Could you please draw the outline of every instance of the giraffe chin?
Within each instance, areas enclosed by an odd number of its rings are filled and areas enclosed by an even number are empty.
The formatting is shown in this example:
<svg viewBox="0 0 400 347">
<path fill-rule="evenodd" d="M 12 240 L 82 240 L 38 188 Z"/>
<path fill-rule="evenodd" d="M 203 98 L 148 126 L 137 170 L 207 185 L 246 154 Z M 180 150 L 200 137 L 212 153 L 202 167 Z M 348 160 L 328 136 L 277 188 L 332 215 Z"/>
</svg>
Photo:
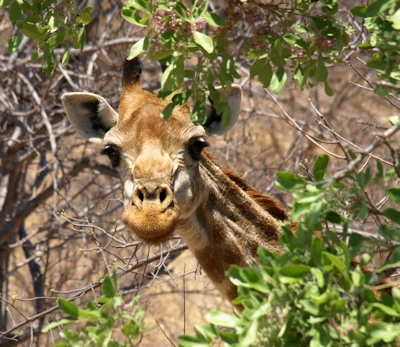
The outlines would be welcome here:
<svg viewBox="0 0 400 347">
<path fill-rule="evenodd" d="M 133 206 L 129 206 L 123 211 L 122 219 L 125 224 L 141 240 L 148 244 L 157 244 L 165 242 L 169 240 L 173 233 L 178 219 L 178 213 L 173 209 L 169 208 L 165 211 L 161 211 L 156 209 L 148 208 L 140 210 Z"/>
</svg>

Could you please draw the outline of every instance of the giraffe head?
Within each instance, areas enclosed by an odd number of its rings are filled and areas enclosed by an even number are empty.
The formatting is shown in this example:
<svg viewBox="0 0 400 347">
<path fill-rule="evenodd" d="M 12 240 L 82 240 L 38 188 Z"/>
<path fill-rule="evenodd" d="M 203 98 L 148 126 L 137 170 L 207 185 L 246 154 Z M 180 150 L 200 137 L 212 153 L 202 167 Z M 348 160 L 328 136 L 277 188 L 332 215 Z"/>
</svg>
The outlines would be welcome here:
<svg viewBox="0 0 400 347">
<path fill-rule="evenodd" d="M 68 117 L 75 130 L 85 139 L 103 146 L 102 153 L 108 156 L 112 166 L 118 170 L 123 185 L 124 201 L 123 221 L 138 237 L 148 243 L 156 243 L 166 241 L 174 231 L 178 223 L 184 224 L 195 211 L 204 195 L 204 182 L 200 180 L 199 165 L 202 150 L 207 146 L 206 136 L 222 134 L 234 125 L 239 116 L 241 99 L 241 88 L 233 84 L 228 97 L 232 121 L 227 129 L 222 129 L 222 116 L 216 113 L 211 100 L 207 106 L 208 118 L 204 126 L 195 126 L 190 123 L 191 111 L 187 104 L 175 108 L 168 120 L 161 119 L 160 114 L 170 101 L 161 100 L 154 95 L 141 89 L 140 82 L 141 65 L 138 59 L 124 62 L 121 94 L 118 112 L 113 109 L 102 96 L 89 93 L 67 93 L 62 96 L 62 101 Z"/>
</svg>

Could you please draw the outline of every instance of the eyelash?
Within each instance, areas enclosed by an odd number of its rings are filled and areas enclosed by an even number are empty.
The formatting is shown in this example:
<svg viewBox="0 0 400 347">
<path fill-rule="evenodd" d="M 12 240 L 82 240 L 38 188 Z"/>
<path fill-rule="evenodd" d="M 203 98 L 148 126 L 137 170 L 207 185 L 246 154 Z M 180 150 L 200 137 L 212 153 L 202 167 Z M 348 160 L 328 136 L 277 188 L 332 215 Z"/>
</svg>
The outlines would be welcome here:
<svg viewBox="0 0 400 347">
<path fill-rule="evenodd" d="M 196 140 L 189 146 L 188 150 L 193 160 L 198 161 L 200 160 L 203 149 L 209 146 L 209 144 L 202 138 L 200 138 Z"/>
<path fill-rule="evenodd" d="M 117 167 L 119 164 L 120 160 L 120 156 L 118 152 L 110 145 L 107 145 L 101 152 L 102 155 L 107 155 L 109 158 L 111 162 L 112 167 Z"/>
</svg>

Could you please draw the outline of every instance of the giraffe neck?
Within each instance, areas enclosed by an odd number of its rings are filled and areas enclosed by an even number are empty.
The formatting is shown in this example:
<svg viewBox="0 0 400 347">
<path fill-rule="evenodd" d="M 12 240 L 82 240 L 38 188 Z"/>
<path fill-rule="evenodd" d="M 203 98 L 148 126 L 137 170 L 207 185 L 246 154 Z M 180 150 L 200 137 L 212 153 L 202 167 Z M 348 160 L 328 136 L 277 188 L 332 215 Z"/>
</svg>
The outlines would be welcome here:
<svg viewBox="0 0 400 347">
<path fill-rule="evenodd" d="M 278 252 L 282 250 L 279 241 L 280 228 L 278 219 L 287 219 L 284 211 L 274 199 L 258 192 L 248 186 L 243 179 L 228 171 L 221 170 L 206 153 L 202 158 L 200 166 L 200 172 L 203 195 L 200 205 L 191 219 L 184 224 L 179 226 L 177 230 L 193 252 L 200 264 L 216 287 L 230 300 L 236 297 L 236 289 L 225 275 L 231 264 L 242 266 L 250 265 L 255 258 L 258 247 L 262 246 L 271 251 Z"/>
</svg>

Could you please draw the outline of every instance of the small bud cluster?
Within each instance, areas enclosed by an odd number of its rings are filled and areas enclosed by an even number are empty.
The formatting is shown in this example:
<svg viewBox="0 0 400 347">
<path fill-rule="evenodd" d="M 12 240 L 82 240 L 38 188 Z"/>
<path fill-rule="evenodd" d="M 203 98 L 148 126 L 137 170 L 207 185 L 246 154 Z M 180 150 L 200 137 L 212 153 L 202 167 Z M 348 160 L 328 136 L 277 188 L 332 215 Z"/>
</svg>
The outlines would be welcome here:
<svg viewBox="0 0 400 347">
<path fill-rule="evenodd" d="M 177 12 L 172 10 L 156 10 L 153 16 L 152 20 L 154 33 L 151 39 L 151 44 L 148 53 L 158 53 L 167 50 L 182 50 L 186 42 L 192 40 L 193 36 L 196 31 L 201 32 L 205 30 L 206 22 L 203 18 L 198 19 L 196 22 L 192 23 L 180 17 Z M 159 36 L 169 32 L 173 32 L 173 36 L 163 37 Z"/>
<path fill-rule="evenodd" d="M 204 19 L 201 18 L 194 23 L 190 23 L 186 21 L 179 17 L 175 11 L 160 10 L 155 13 L 153 17 L 154 23 L 154 32 L 156 36 L 166 33 L 168 31 L 180 32 L 181 33 L 186 35 L 184 36 L 192 37 L 195 31 L 204 31 L 206 23 Z"/>
<path fill-rule="evenodd" d="M 301 48 L 290 46 L 288 49 L 289 52 L 294 55 L 298 57 L 299 58 L 304 58 L 304 52 Z"/>
<path fill-rule="evenodd" d="M 336 44 L 334 40 L 332 39 L 330 39 L 320 34 L 316 37 L 316 41 L 315 42 L 317 47 L 322 50 L 329 50 L 336 47 Z"/>
<path fill-rule="evenodd" d="M 261 13 L 259 8 L 253 8 L 252 10 L 251 8 L 250 14 L 252 22 L 255 23 L 263 20 L 263 14 Z"/>
<path fill-rule="evenodd" d="M 178 16 L 176 12 L 163 10 L 161 11 L 157 11 L 153 17 L 154 23 L 154 31 L 157 36 L 161 34 L 163 34 L 170 30 L 174 31 L 178 31 L 181 27 L 182 25 L 182 21 Z"/>
</svg>

